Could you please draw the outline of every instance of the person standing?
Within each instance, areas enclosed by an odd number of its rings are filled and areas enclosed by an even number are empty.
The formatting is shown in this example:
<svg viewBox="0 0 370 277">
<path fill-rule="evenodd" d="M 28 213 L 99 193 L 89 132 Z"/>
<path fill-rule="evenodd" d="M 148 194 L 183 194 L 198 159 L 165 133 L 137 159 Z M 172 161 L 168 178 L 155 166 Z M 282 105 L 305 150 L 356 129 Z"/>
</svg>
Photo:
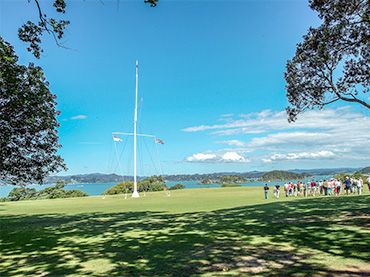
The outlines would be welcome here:
<svg viewBox="0 0 370 277">
<path fill-rule="evenodd" d="M 348 195 L 350 191 L 351 187 L 351 181 L 347 175 L 344 183 L 345 185 L 346 194 Z"/>
<path fill-rule="evenodd" d="M 336 194 L 339 195 L 340 195 L 341 191 L 341 189 L 342 185 L 340 180 L 336 179 L 335 182 L 336 190 Z"/>
<path fill-rule="evenodd" d="M 360 195 L 362 194 L 363 186 L 363 179 L 361 177 L 357 180 L 357 184 L 358 194 Z"/>
<path fill-rule="evenodd" d="M 316 192 L 316 183 L 313 179 L 310 184 L 312 196 L 315 196 Z"/>
<path fill-rule="evenodd" d="M 303 182 L 302 184 L 303 188 L 303 193 L 304 197 L 307 197 L 307 192 L 308 186 L 307 182 Z"/>
<path fill-rule="evenodd" d="M 276 184 L 278 185 L 275 185 L 274 190 L 274 196 L 277 198 L 279 198 L 280 190 L 280 185 Z"/>
<path fill-rule="evenodd" d="M 286 197 L 288 197 L 289 189 L 289 184 L 287 183 L 284 184 L 284 189 Z"/>
<path fill-rule="evenodd" d="M 267 184 L 267 182 L 264 187 L 264 193 L 265 199 L 268 199 L 268 194 L 269 188 Z"/>
</svg>

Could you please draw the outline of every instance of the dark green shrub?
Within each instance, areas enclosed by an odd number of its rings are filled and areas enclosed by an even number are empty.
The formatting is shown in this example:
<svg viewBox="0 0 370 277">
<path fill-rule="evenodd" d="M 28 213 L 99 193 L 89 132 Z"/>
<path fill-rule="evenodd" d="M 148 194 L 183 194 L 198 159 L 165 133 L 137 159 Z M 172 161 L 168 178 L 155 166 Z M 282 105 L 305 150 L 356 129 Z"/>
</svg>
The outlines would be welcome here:
<svg viewBox="0 0 370 277">
<path fill-rule="evenodd" d="M 83 197 L 88 195 L 86 193 L 79 190 L 64 190 L 64 184 L 57 184 L 57 185 L 45 188 L 39 191 L 34 188 L 30 188 L 22 187 L 15 188 L 11 191 L 6 199 L 10 201 L 28 200 L 31 199 L 33 200 L 38 199 L 55 199 L 60 198 L 79 197 Z"/>
<path fill-rule="evenodd" d="M 161 176 L 153 176 L 145 179 L 139 182 L 138 183 L 138 191 L 141 192 L 146 191 L 144 192 L 157 191 L 161 191 L 167 188 Z M 106 190 L 103 194 L 106 195 L 111 195 L 128 193 L 132 193 L 133 191 L 133 182 L 131 181 L 127 181 L 118 184 Z"/>
<path fill-rule="evenodd" d="M 9 194 L 8 197 L 9 200 L 12 201 L 26 200 L 31 199 L 35 197 L 37 192 L 36 189 L 32 188 L 21 187 L 17 187 L 17 188 L 12 189 Z"/>
<path fill-rule="evenodd" d="M 129 181 L 125 182 L 123 182 L 116 185 L 106 190 L 103 194 L 106 195 L 111 195 L 120 194 L 129 193 L 133 191 L 133 182 Z"/>
<path fill-rule="evenodd" d="M 173 186 L 168 188 L 171 190 L 185 189 L 184 188 L 186 187 L 182 184 L 176 184 Z"/>
<path fill-rule="evenodd" d="M 222 183 L 221 187 L 239 187 L 242 185 L 240 184 L 232 183 L 226 184 L 227 183 L 223 184 Z"/>
<path fill-rule="evenodd" d="M 73 197 L 83 197 L 88 196 L 85 192 L 78 190 L 65 190 L 66 198 Z"/>
</svg>

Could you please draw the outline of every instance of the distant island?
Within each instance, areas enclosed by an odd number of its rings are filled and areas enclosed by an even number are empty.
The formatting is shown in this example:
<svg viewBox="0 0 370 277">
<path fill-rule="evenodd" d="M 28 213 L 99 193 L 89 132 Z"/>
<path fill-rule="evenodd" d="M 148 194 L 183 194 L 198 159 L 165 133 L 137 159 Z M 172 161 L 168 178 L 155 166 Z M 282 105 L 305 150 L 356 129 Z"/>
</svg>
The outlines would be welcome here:
<svg viewBox="0 0 370 277">
<path fill-rule="evenodd" d="M 208 179 L 206 178 L 201 180 L 200 183 L 206 185 L 214 183 L 217 184 L 226 185 L 235 184 L 239 184 L 247 182 L 249 180 L 239 175 L 224 175 L 222 176 L 217 177 L 219 178 L 212 179 Z"/>
<path fill-rule="evenodd" d="M 364 174 L 370 174 L 370 167 L 363 168 L 344 168 L 322 169 L 311 169 L 307 170 L 301 169 L 297 169 L 286 171 L 276 170 L 268 172 L 264 171 L 253 171 L 241 173 L 237 172 L 225 172 L 201 174 L 187 174 L 167 175 L 163 175 L 163 178 L 167 181 L 173 182 L 190 181 L 197 181 L 205 184 L 221 182 L 221 178 L 225 176 L 237 176 L 246 181 L 255 180 L 266 181 L 300 179 L 304 176 L 323 175 L 333 175 L 341 173 L 351 173 L 360 172 Z M 63 176 L 51 176 L 46 179 L 44 183 L 52 184 L 61 181 L 67 184 L 70 183 L 74 184 L 79 183 L 91 184 L 98 183 L 103 183 L 129 181 L 133 180 L 132 176 L 123 176 L 116 174 L 93 173 L 89 174 L 83 174 Z M 139 179 L 140 181 L 148 176 L 140 176 Z"/>
<path fill-rule="evenodd" d="M 312 175 L 305 173 L 297 173 L 286 171 L 279 170 L 275 170 L 273 171 L 267 172 L 262 175 L 259 179 L 259 181 L 267 182 L 270 181 L 277 181 L 296 180 L 303 179 Z"/>
<path fill-rule="evenodd" d="M 216 181 L 211 179 L 202 179 L 200 182 L 200 184 L 207 185 L 214 183 L 216 183 Z"/>
<path fill-rule="evenodd" d="M 219 182 L 222 184 L 239 184 L 247 182 L 247 179 L 241 176 L 234 175 L 230 175 L 228 176 L 224 176 L 220 177 Z"/>
</svg>

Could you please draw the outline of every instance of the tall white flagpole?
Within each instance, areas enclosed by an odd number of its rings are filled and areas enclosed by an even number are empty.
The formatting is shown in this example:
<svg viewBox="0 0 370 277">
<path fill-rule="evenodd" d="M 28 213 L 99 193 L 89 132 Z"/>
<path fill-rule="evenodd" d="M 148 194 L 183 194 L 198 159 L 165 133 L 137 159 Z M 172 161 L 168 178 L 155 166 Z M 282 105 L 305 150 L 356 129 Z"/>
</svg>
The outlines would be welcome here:
<svg viewBox="0 0 370 277">
<path fill-rule="evenodd" d="M 134 190 L 131 197 L 136 198 L 140 197 L 137 188 L 137 123 L 138 95 L 138 61 L 136 61 L 136 82 L 135 101 L 134 120 Z"/>
</svg>

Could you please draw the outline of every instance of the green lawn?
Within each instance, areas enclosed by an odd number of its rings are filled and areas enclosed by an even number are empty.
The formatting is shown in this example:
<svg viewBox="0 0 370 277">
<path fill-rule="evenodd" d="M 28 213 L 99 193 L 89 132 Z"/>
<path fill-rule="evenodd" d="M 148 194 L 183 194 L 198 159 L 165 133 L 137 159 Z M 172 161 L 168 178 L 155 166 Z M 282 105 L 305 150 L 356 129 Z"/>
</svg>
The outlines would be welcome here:
<svg viewBox="0 0 370 277">
<path fill-rule="evenodd" d="M 124 199 L 122 195 L 102 197 L 11 202 L 0 203 L 0 276 L 27 275 L 49 276 L 70 275 L 115 276 L 183 276 L 196 275 L 213 276 L 222 275 L 231 276 L 258 275 L 262 276 L 313 275 L 342 275 L 355 276 L 370 275 L 370 195 L 334 197 L 323 197 L 300 199 L 263 200 L 262 188 L 242 188 L 191 189 L 174 191 L 169 198 L 162 192 L 151 193 L 139 199 Z"/>
</svg>

